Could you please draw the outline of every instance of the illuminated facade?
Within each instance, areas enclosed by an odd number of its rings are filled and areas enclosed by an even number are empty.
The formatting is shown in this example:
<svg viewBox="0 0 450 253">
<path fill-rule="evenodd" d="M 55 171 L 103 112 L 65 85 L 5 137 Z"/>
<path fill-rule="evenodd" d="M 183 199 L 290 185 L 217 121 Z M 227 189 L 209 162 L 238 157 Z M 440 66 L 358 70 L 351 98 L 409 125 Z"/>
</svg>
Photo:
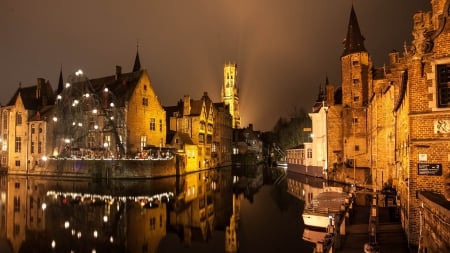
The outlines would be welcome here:
<svg viewBox="0 0 450 253">
<path fill-rule="evenodd" d="M 110 158 L 134 157 L 146 150 L 148 156 L 159 157 L 164 155 L 157 151 L 166 145 L 166 113 L 154 91 L 147 71 L 136 67 L 140 66 L 137 53 L 135 67 L 136 71 L 128 73 L 122 73 L 121 68 L 117 66 L 115 75 L 92 79 L 88 79 L 81 70 L 70 76 L 64 85 L 61 72 L 57 92 L 53 91 L 49 82 L 39 77 L 35 86 L 24 87 L 20 86 L 7 105 L 1 107 L 1 167 L 7 169 L 9 173 L 29 173 L 36 169 L 42 168 L 47 158 L 55 157 L 65 157 L 93 159 L 105 157 Z M 153 147 L 156 151 L 151 153 L 147 151 L 149 147 Z"/>
<path fill-rule="evenodd" d="M 233 128 L 240 128 L 239 100 L 239 91 L 237 81 L 237 64 L 228 63 L 224 65 L 224 82 L 221 93 L 222 100 L 225 104 L 229 106 L 229 111 L 232 116 L 232 124 Z"/>
<path fill-rule="evenodd" d="M 448 241 L 450 212 L 444 205 L 450 200 L 450 158 L 450 120 L 450 80 L 450 65 L 449 50 L 450 30 L 448 26 L 450 1 L 444 0 L 431 1 L 432 11 L 427 12 L 421 11 L 414 14 L 413 39 L 411 46 L 405 43 L 402 54 L 396 51 L 389 52 L 389 65 L 375 68 L 364 46 L 364 38 L 361 34 L 353 6 L 351 10 L 347 36 L 344 42 L 344 52 L 341 58 L 342 82 L 340 88 L 328 85 L 317 109 L 312 113 L 319 113 L 322 107 L 328 108 L 326 117 L 312 123 L 316 124 L 326 124 L 329 175 L 333 180 L 344 181 L 349 178 L 358 185 L 369 187 L 378 192 L 388 188 L 395 188 L 397 192 L 397 203 L 400 213 L 402 225 L 410 244 L 418 246 L 420 250 L 431 252 L 445 252 L 450 248 Z"/>
</svg>

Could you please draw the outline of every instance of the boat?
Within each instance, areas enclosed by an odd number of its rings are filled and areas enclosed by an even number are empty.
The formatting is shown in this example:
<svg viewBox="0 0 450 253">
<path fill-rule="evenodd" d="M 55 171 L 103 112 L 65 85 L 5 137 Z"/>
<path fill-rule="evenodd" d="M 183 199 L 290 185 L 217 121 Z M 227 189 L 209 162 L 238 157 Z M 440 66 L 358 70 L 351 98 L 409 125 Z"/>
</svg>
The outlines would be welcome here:
<svg viewBox="0 0 450 253">
<path fill-rule="evenodd" d="M 310 204 L 306 206 L 303 212 L 302 216 L 304 223 L 305 229 L 311 230 L 322 231 L 327 231 L 330 225 L 334 225 L 336 218 L 346 211 L 346 207 L 349 203 L 350 199 L 348 194 L 343 191 L 342 187 L 324 187 L 324 190 L 316 196 L 313 199 Z"/>
</svg>

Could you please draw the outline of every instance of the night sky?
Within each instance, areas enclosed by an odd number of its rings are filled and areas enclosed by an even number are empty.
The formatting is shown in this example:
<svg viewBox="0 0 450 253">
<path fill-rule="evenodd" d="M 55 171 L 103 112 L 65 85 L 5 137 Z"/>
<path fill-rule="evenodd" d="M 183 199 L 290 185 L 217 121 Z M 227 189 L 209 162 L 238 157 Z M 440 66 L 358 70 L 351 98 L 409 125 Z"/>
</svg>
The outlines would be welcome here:
<svg viewBox="0 0 450 253">
<path fill-rule="evenodd" d="M 404 41 L 411 44 L 412 14 L 420 10 L 431 10 L 430 0 L 207 0 L 80 0 L 76 1 L 54 0 L 0 0 L 0 75 L 2 79 L 0 87 L 0 104 L 7 104 L 21 82 L 23 87 L 36 84 L 36 78 L 46 78 L 56 88 L 61 67 L 65 79 L 81 68 L 90 79 L 114 74 L 116 65 L 122 66 L 123 72 L 131 72 L 138 47 L 142 67 L 148 70 L 153 87 L 164 106 L 173 105 L 186 94 L 198 100 L 206 91 L 215 102 L 220 102 L 220 89 L 223 82 L 223 63 L 230 62 L 238 64 L 238 82 L 240 93 L 241 126 L 253 125 L 256 130 L 271 130 L 279 117 L 287 117 L 301 108 L 309 113 L 318 93 L 319 85 L 324 85 L 326 76 L 332 84 L 340 85 L 340 57 L 343 51 L 342 42 L 346 34 L 350 10 L 353 3 L 362 33 L 366 39 L 365 45 L 377 67 L 387 63 L 387 54 L 393 50 L 402 51 Z"/>
</svg>

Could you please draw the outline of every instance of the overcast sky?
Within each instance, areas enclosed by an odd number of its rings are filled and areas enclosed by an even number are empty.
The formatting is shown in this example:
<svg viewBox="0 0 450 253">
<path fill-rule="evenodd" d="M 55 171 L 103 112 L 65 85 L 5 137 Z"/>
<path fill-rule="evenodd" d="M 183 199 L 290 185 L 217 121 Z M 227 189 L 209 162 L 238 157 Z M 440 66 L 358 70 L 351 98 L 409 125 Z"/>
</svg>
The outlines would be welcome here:
<svg viewBox="0 0 450 253">
<path fill-rule="evenodd" d="M 138 44 L 142 67 L 148 70 L 152 84 L 163 105 L 173 105 L 186 94 L 198 100 L 206 90 L 215 103 L 220 101 L 220 91 L 223 81 L 223 65 L 227 62 L 238 63 L 238 83 L 240 90 L 240 107 L 242 127 L 252 123 L 255 130 L 271 130 L 279 117 L 288 117 L 293 111 L 302 108 L 309 113 L 318 93 L 319 85 L 323 85 L 327 75 L 331 83 L 340 85 L 340 57 L 343 51 L 342 42 L 346 34 L 350 10 L 353 3 L 366 47 L 377 67 L 387 62 L 387 54 L 394 49 L 402 51 L 404 41 L 411 43 L 412 15 L 419 10 L 431 10 L 430 0 L 215 0 L 41 0 L 37 1 L 21 0 L 0 0 L 0 75 L 2 79 L 0 87 L 0 101 L 3 106 L 8 102 L 20 83 L 24 86 L 35 85 L 38 77 L 48 79 L 56 89 L 61 65 L 64 79 L 80 68 L 90 79 L 114 74 L 116 65 L 122 66 L 123 72 L 131 72 Z"/>
</svg>

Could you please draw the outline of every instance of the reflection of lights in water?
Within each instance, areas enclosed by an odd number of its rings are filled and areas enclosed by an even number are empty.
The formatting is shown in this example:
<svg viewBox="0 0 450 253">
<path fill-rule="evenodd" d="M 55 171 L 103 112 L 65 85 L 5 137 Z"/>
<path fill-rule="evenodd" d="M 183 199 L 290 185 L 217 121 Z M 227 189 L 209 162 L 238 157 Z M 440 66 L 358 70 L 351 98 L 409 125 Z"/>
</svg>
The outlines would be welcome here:
<svg viewBox="0 0 450 253">
<path fill-rule="evenodd" d="M 51 245 L 52 249 L 54 249 L 56 245 L 56 244 L 55 240 L 52 240 Z"/>
<path fill-rule="evenodd" d="M 96 230 L 94 230 L 93 234 L 94 238 L 97 238 L 98 236 L 98 231 Z"/>
<path fill-rule="evenodd" d="M 75 230 L 73 228 L 71 231 L 71 235 L 74 236 L 75 234 Z"/>
<path fill-rule="evenodd" d="M 108 222 L 108 218 L 105 214 L 105 216 L 103 216 L 103 220 L 105 223 Z"/>
<path fill-rule="evenodd" d="M 69 228 L 70 225 L 69 221 L 65 221 L 64 225 L 65 229 Z"/>
<path fill-rule="evenodd" d="M 77 234 L 77 238 L 81 238 L 82 234 L 80 230 Z"/>
<path fill-rule="evenodd" d="M 112 237 L 111 235 L 109 239 L 110 243 L 113 243 L 114 241 L 113 235 Z"/>
<path fill-rule="evenodd" d="M 139 203 L 144 205 L 146 204 L 150 204 L 155 201 L 165 201 L 169 202 L 171 197 L 175 196 L 173 192 L 165 192 L 157 194 L 150 196 L 120 196 L 114 197 L 110 195 L 88 194 L 84 193 L 70 192 L 63 192 L 49 191 L 45 194 L 49 197 L 53 197 L 53 199 L 58 199 L 58 197 L 61 197 L 73 199 L 78 199 L 82 202 L 92 201 L 94 202 L 98 201 L 102 201 L 107 204 L 111 205 L 117 200 L 124 202 L 131 200 Z M 120 203 L 116 201 L 116 207 L 117 211 L 120 211 Z M 107 223 L 108 217 L 104 215 L 103 220 Z M 46 207 L 46 204 L 43 202 L 42 207 L 43 211 Z"/>
</svg>

